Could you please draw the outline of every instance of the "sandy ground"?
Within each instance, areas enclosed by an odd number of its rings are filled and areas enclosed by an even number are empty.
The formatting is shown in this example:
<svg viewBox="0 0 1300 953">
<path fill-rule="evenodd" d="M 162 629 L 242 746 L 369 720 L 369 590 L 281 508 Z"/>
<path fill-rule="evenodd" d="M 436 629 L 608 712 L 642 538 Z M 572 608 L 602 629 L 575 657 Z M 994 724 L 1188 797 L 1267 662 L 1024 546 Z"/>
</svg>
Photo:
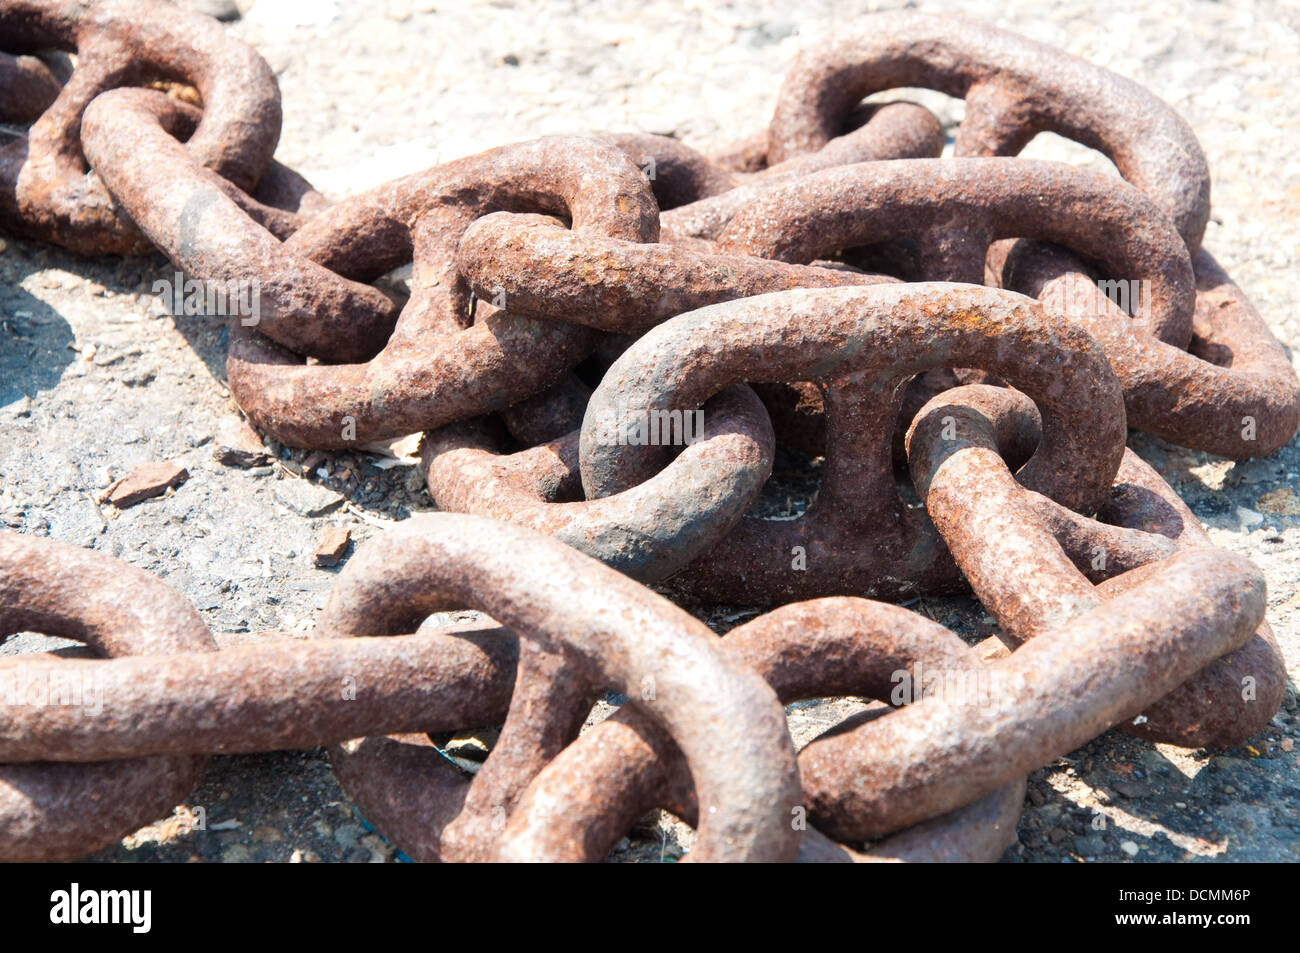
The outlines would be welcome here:
<svg viewBox="0 0 1300 953">
<path fill-rule="evenodd" d="M 7 528 L 96 548 L 156 573 L 193 600 L 221 642 L 256 639 L 261 631 L 310 631 L 337 571 L 313 568 L 311 551 L 322 525 L 347 525 L 359 542 L 431 504 L 414 470 L 364 454 L 281 453 L 273 466 L 241 471 L 213 461 L 214 435 L 236 414 L 223 383 L 224 330 L 216 319 L 171 318 L 149 288 L 172 270 L 161 257 L 84 261 L 57 250 L 6 238 L 0 257 L 0 521 Z M 783 73 L 798 50 L 849 16 L 900 3 L 675 3 L 625 0 L 578 3 L 381 0 L 371 3 L 256 0 L 230 28 L 262 51 L 280 78 L 285 118 L 278 155 L 334 198 L 481 148 L 550 133 L 632 129 L 675 135 L 707 151 L 764 127 Z M 1300 119 L 1288 94 L 1300 63 L 1300 9 L 1290 2 L 1068 2 L 972 2 L 922 4 L 922 10 L 970 14 L 1046 41 L 1144 83 L 1191 121 L 1214 174 L 1214 212 L 1205 244 L 1249 294 L 1279 337 L 1293 349 L 1300 340 L 1300 322 L 1290 300 L 1300 254 L 1300 161 L 1292 152 Z M 1113 731 L 1032 775 L 1019 837 L 1005 861 L 1294 861 L 1300 853 L 1300 717 L 1293 689 L 1271 727 L 1240 749 L 1208 752 L 1147 745 Z M 97 856 L 106 861 L 389 860 L 394 852 L 368 829 L 336 785 L 321 751 L 214 759 L 206 781 L 176 813 Z M 1267 458 L 1239 465 L 1135 435 L 1130 443 L 1181 492 L 1219 545 L 1250 556 L 1268 576 L 1270 616 L 1293 677 L 1299 668 L 1300 446 L 1296 442 Z M 192 478 L 169 495 L 117 513 L 94 502 L 102 488 L 140 462 L 162 459 L 182 462 Z M 615 859 L 654 860 L 678 857 L 690 836 L 669 818 L 650 817 L 615 852 Z M 990 628 L 970 600 L 922 600 L 913 607 L 975 638 Z M 1043 136 L 1025 154 L 1107 167 L 1108 161 L 1055 137 Z M 793 709 L 791 724 L 804 742 L 841 708 Z M 961 119 L 962 103 L 931 92 L 908 93 L 936 110 L 950 129 Z M 722 606 L 707 617 L 722 630 L 753 613 Z M 34 648 L 44 641 L 30 634 L 4 644 L 4 653 Z"/>
</svg>

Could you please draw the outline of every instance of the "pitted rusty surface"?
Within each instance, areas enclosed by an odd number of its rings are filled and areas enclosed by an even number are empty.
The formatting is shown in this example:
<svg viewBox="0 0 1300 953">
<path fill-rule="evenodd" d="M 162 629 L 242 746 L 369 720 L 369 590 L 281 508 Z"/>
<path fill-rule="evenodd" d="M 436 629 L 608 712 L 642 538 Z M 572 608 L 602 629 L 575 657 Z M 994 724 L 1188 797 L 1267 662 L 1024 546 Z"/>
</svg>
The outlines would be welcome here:
<svg viewBox="0 0 1300 953">
<path fill-rule="evenodd" d="M 800 287 L 835 287 L 895 282 L 890 276 L 774 261 L 740 254 L 715 254 L 679 244 L 641 243 L 578 234 L 545 217 L 500 213 L 482 218 L 467 229 L 458 247 L 457 262 L 461 274 L 476 294 L 486 300 L 501 294 L 512 312 L 570 322 L 616 333 L 639 334 L 670 317 L 718 302 Z"/>
<path fill-rule="evenodd" d="M 704 430 L 664 470 L 634 488 L 602 499 L 583 500 L 578 461 L 579 430 L 546 443 L 503 455 L 499 449 L 506 441 L 484 420 L 455 424 L 426 434 L 420 451 L 430 494 L 441 510 L 476 514 L 515 523 L 547 534 L 642 582 L 659 582 L 709 550 L 735 527 L 756 499 L 771 471 L 775 443 L 767 416 L 753 391 L 741 384 L 720 394 L 703 408 Z"/>
<path fill-rule="evenodd" d="M 842 734 L 815 740 L 799 754 L 799 767 L 810 820 L 829 836 L 849 841 L 874 838 L 960 806 L 1079 746 L 1113 725 L 1130 720 L 1216 658 L 1247 642 L 1264 617 L 1265 587 L 1261 574 L 1244 558 L 1220 550 L 1193 550 L 1174 554 L 1139 584 L 1059 627 L 1039 634 L 1007 657 L 987 666 L 992 690 L 975 705 L 961 692 L 925 700 Z"/>
<path fill-rule="evenodd" d="M 503 715 L 510 697 L 517 654 L 515 640 L 496 627 L 481 631 L 466 627 L 393 638 L 357 638 L 343 642 L 281 638 L 263 644 L 231 647 L 214 654 L 189 652 L 166 655 L 138 655 L 109 660 L 0 660 L 0 677 L 24 699 L 28 688 L 59 683 L 94 685 L 97 711 L 0 704 L 0 761 L 101 761 L 155 754 L 246 753 L 312 747 L 340 742 L 368 732 L 438 731 L 491 722 Z"/>
<path fill-rule="evenodd" d="M 628 133 L 596 132 L 593 138 L 608 142 L 623 150 L 647 177 L 661 211 L 693 203 L 707 197 L 730 191 L 736 187 L 736 175 L 716 164 L 703 154 L 674 138 L 646 133 Z"/>
<path fill-rule="evenodd" d="M 845 125 L 849 131 L 831 140 L 816 152 L 797 156 L 748 174 L 734 174 L 734 188 L 717 194 L 703 194 L 690 203 L 679 206 L 664 206 L 662 225 L 665 240 L 715 239 L 732 217 L 749 202 L 773 188 L 802 176 L 834 167 L 885 159 L 930 158 L 940 156 L 944 143 L 943 130 L 936 117 L 926 109 L 913 103 L 901 102 L 879 105 L 865 105 L 854 111 Z"/>
<path fill-rule="evenodd" d="M 77 66 L 65 85 L 25 136 L 0 148 L 0 224 L 14 233 L 59 244 L 81 255 L 139 253 L 149 248 L 129 219 L 120 215 L 103 183 L 88 171 L 80 139 L 83 112 L 97 95 L 119 85 L 140 85 L 151 80 L 178 80 L 195 86 L 204 104 L 203 117 L 185 147 L 198 166 L 206 167 L 245 191 L 252 190 L 268 167 L 278 140 L 281 118 L 279 90 L 268 64 L 250 47 L 228 34 L 216 20 L 155 0 L 5 0 L 0 5 L 0 42 L 10 54 L 56 49 L 77 53 Z M 128 140 L 118 145 L 128 151 L 136 145 Z"/>
<path fill-rule="evenodd" d="M 366 363 L 311 365 L 233 320 L 227 370 L 232 393 L 254 424 L 290 446 L 341 448 L 420 431 L 502 409 L 545 389 L 592 352 L 594 331 L 499 311 L 466 328 L 471 302 L 469 287 L 456 273 L 455 250 L 462 233 L 479 216 L 502 210 L 564 214 L 579 235 L 643 243 L 658 239 L 657 206 L 646 179 L 625 153 L 613 146 L 584 138 L 554 137 L 495 149 L 409 176 L 336 205 L 311 220 L 282 246 L 282 259 L 316 262 L 347 277 L 373 278 L 415 259 L 412 293 L 386 343 L 370 341 L 380 351 Z M 286 285 L 286 297 L 301 293 L 301 287 Z"/>
<path fill-rule="evenodd" d="M 955 19 L 894 12 L 865 17 L 795 63 L 767 131 L 713 157 L 664 136 L 608 132 L 507 145 L 407 176 L 329 207 L 302 177 L 272 160 L 280 121 L 278 88 L 266 62 L 213 21 L 152 0 L 0 0 L 0 119 L 35 124 L 0 152 L 0 227 L 89 254 L 160 249 L 194 282 L 256 287 L 258 314 L 232 318 L 227 369 L 231 392 L 256 428 L 287 445 L 338 450 L 422 431 L 421 468 L 442 514 L 414 519 L 356 552 L 337 581 L 314 639 L 277 637 L 219 652 L 193 608 L 154 578 L 92 551 L 0 533 L 0 637 L 31 630 L 80 639 L 104 659 L 28 653 L 0 664 L 0 859 L 74 859 L 161 815 L 198 784 L 207 755 L 330 745 L 337 777 L 369 821 L 415 860 L 601 860 L 646 811 L 661 807 L 699 829 L 691 860 L 988 861 L 1014 841 L 1027 773 L 1115 726 L 1149 740 L 1196 747 L 1238 745 L 1266 727 L 1288 686 L 1256 569 L 1212 543 L 1169 484 L 1124 446 L 1127 425 L 1236 459 L 1273 452 L 1300 428 L 1300 381 L 1250 301 L 1199 245 L 1209 213 L 1209 171 L 1193 134 L 1171 109 L 1134 83 L 1013 34 Z M 958 592 L 970 587 L 999 624 L 1000 636 L 973 647 L 930 620 L 865 598 Z M 814 500 L 803 513 L 762 520 L 777 441 L 824 459 Z M 781 704 L 849 694 L 875 701 L 795 753 Z M 1111 157 L 1123 178 L 1013 157 L 1041 130 L 1068 136 Z M 719 638 L 641 583 L 665 583 L 687 600 L 781 606 Z M 938 119 L 915 103 L 864 103 L 862 97 L 911 85 L 966 98 L 952 160 Z M 472 777 L 438 750 L 429 733 L 504 723 L 499 742 Z M 22 699 L 56 684 L 92 685 L 98 706 L 31 705 Z M 630 699 L 614 717 L 581 733 L 596 699 L 610 689 Z M 429 628 L 432 611 L 477 608 L 498 621 Z M 149 88 L 169 84 L 196 87 L 201 110 Z M 379 290 L 411 263 L 411 296 Z M 1140 289 L 1141 302 L 1106 298 L 1115 281 Z"/>
<path fill-rule="evenodd" d="M 1225 654 L 1147 710 L 1147 722 L 1125 726 L 1127 732 L 1152 740 L 1199 747 L 1226 747 L 1243 743 L 1266 727 L 1285 697 L 1287 677 L 1284 661 L 1268 621 L 1261 622 L 1254 636 L 1241 647 Z M 1114 485 L 1097 518 L 1111 524 L 1163 535 L 1173 540 L 1180 549 L 1215 548 L 1199 521 L 1158 472 L 1131 451 L 1126 452 Z M 1102 594 L 1108 594 L 1127 583 L 1129 577 L 1125 576 L 1101 584 Z M 1244 692 L 1248 677 L 1252 692 Z"/>
<path fill-rule="evenodd" d="M 850 112 L 839 134 L 815 152 L 769 166 L 763 157 L 754 159 L 746 169 L 707 156 L 671 137 L 636 133 L 596 133 L 596 137 L 622 147 L 649 178 L 661 211 L 665 213 L 662 224 L 665 241 L 684 241 L 696 238 L 712 239 L 736 211 L 767 188 L 813 172 L 837 166 L 884 159 L 940 156 L 945 141 L 941 124 L 930 111 L 909 101 L 884 104 L 863 104 Z M 766 144 L 766 132 L 758 137 Z"/>
<path fill-rule="evenodd" d="M 953 149 L 957 156 L 1016 155 L 1039 132 L 1050 131 L 1101 151 L 1113 161 L 1123 177 L 1146 194 L 1173 222 L 1191 252 L 1198 250 L 1210 212 L 1210 177 L 1206 159 L 1189 125 L 1166 104 L 1133 81 L 1012 32 L 957 17 L 889 11 L 860 18 L 839 31 L 834 42 L 804 52 L 787 73 L 768 135 L 767 156 L 776 162 L 822 148 L 837 133 L 844 116 L 869 94 L 901 87 L 931 88 L 965 100 L 965 114 Z"/>
<path fill-rule="evenodd" d="M 259 305 L 255 328 L 288 346 L 324 359 L 346 360 L 369 357 L 394 324 L 396 309 L 392 301 L 375 288 L 346 279 L 311 261 L 287 253 L 282 242 L 303 224 L 302 216 L 265 206 L 197 163 L 168 127 L 193 119 L 193 111 L 154 91 L 129 89 L 106 92 L 88 106 L 81 131 L 86 153 L 112 194 L 146 235 L 192 280 L 250 287 L 256 282 Z M 255 317 L 239 316 L 239 326 Z"/>
<path fill-rule="evenodd" d="M 1099 343 L 1123 385 L 1129 425 L 1179 445 L 1237 459 L 1267 455 L 1287 443 L 1300 427 L 1300 382 L 1288 356 L 1246 296 L 1204 248 L 1194 258 L 1196 293 L 1191 344 L 1186 352 L 1144 334 L 1117 305 L 1102 293 L 1082 262 L 1060 248 L 1020 241 L 1009 253 L 1003 273 L 1005 287 L 1038 297 L 1047 307 L 1080 323 Z"/>
<path fill-rule="evenodd" d="M 1033 237 L 1055 242 L 1103 263 L 1109 278 L 1150 282 L 1149 315 L 1129 321 L 1178 348 L 1191 340 L 1196 285 L 1188 252 L 1165 216 L 1141 191 L 1111 177 L 1058 163 L 1002 158 L 974 158 L 955 160 L 914 159 L 862 164 L 813 174 L 764 193 L 740 211 L 718 237 L 719 252 L 754 255 L 789 262 L 808 262 L 850 248 L 905 238 L 915 243 L 916 273 L 921 279 L 983 283 L 988 246 L 998 238 Z"/>
<path fill-rule="evenodd" d="M 959 637 L 936 623 L 894 606 L 852 598 L 832 598 L 787 605 L 734 629 L 723 640 L 724 650 L 764 677 L 785 704 L 810 698 L 850 694 L 890 702 L 903 678 L 923 680 L 925 670 L 976 674 L 984 665 Z M 674 742 L 638 710 L 626 708 L 593 728 L 541 771 L 522 796 L 505 832 L 516 858 L 538 861 L 590 861 L 604 858 L 627 825 L 653 807 L 662 807 L 694 825 L 699 816 L 689 773 Z M 1015 829 L 1024 796 L 1024 779 L 1011 781 L 987 797 L 884 837 L 864 851 L 832 842 L 810 827 L 801 840 L 799 860 L 822 862 L 912 861 L 985 862 L 996 860 L 1015 838 Z"/>
<path fill-rule="evenodd" d="M 953 389 L 934 399 L 917 417 L 909 434 L 909 458 L 916 486 L 930 516 L 973 589 L 1009 639 L 1021 644 L 1042 632 L 1065 625 L 1156 574 L 1155 566 L 1181 549 L 1214 549 L 1199 523 L 1158 474 L 1127 449 L 1108 500 L 1094 522 L 1018 485 L 998 453 L 995 421 L 1001 414 L 1024 417 L 1026 398 L 1009 390 L 977 386 Z M 1265 727 L 1281 705 L 1287 675 L 1266 621 L 1251 639 L 1211 664 L 1144 712 L 1135 724 L 1126 727 L 1147 738 L 1190 747 L 1238 745 Z M 1255 691 L 1242 691 L 1248 677 Z"/>
<path fill-rule="evenodd" d="M 110 557 L 60 543 L 0 531 L 0 641 L 19 632 L 33 630 L 81 641 L 102 656 L 171 655 L 215 650 L 215 643 L 196 611 L 182 596 L 150 575 Z M 80 763 L 0 763 L 0 861 L 66 861 L 92 852 L 166 813 L 197 785 L 207 759 L 182 754 Z M 70 661 L 20 661 L 0 666 L 0 678 L 27 664 L 52 666 L 64 673 Z M 39 715 L 59 709 L 40 705 Z M 84 709 L 69 707 L 75 719 Z"/>
<path fill-rule="evenodd" d="M 338 747 L 332 754 L 343 785 L 375 824 L 415 859 L 517 859 L 509 837 L 502 836 L 517 797 L 536 774 L 575 737 L 596 693 L 607 688 L 621 692 L 679 744 L 694 778 L 702 820 L 692 860 L 793 860 L 799 840 L 789 821 L 799 796 L 792 749 L 780 703 L 761 677 L 720 650 L 712 633 L 700 622 L 637 583 L 562 544 L 528 530 L 470 515 L 437 514 L 413 519 L 353 557 L 328 602 L 321 628 L 333 637 L 407 632 L 426 614 L 455 606 L 479 608 L 521 637 L 520 670 L 499 745 L 471 783 L 456 776 L 456 769 L 424 741 L 375 738 Z"/>
<path fill-rule="evenodd" d="M 117 89 L 104 92 L 87 106 L 81 125 L 84 152 L 116 201 L 129 213 L 133 222 L 162 250 L 174 249 L 171 259 L 178 267 L 204 273 L 189 257 L 196 239 L 197 217 L 221 195 L 257 225 L 281 240 L 287 238 L 306 221 L 297 211 L 301 207 L 320 209 L 324 200 L 298 175 L 272 159 L 252 195 L 198 163 L 184 145 L 202 121 L 200 111 L 163 93 L 145 89 Z M 231 232 L 224 237 L 228 244 L 258 238 L 261 234 L 233 217 L 221 225 Z M 218 280 L 246 277 L 234 270 L 209 276 Z M 271 314 L 266 327 L 274 327 L 277 315 Z M 267 202 L 259 201 L 259 196 L 270 196 Z"/>
<path fill-rule="evenodd" d="M 1052 320 L 1028 297 L 966 285 L 933 283 L 783 292 L 716 305 L 672 319 L 641 338 L 609 369 L 587 408 L 580 443 L 581 478 L 588 498 L 609 496 L 641 483 L 660 468 L 668 447 L 622 445 L 603 432 L 603 423 L 624 407 L 640 413 L 693 409 L 735 381 L 779 382 L 813 380 L 821 386 L 827 411 L 826 455 L 818 497 L 798 519 L 778 522 L 746 517 L 724 541 L 673 580 L 675 587 L 694 598 L 762 605 L 834 593 L 895 597 L 960 589 L 960 577 L 925 514 L 902 503 L 893 472 L 892 438 L 907 380 L 932 367 L 978 367 L 1002 376 L 1036 400 L 1045 420 L 1044 439 L 1017 479 L 1073 509 L 1093 513 L 1104 498 L 1122 454 L 1125 431 L 1120 387 L 1094 342 L 1079 328 Z"/>
</svg>

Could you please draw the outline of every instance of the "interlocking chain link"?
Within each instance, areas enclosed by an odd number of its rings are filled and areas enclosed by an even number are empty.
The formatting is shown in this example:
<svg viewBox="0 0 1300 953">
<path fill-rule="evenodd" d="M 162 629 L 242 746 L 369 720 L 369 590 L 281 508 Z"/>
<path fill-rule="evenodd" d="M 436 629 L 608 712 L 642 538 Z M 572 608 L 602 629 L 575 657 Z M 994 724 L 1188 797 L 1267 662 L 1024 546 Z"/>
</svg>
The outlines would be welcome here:
<svg viewBox="0 0 1300 953">
<path fill-rule="evenodd" d="M 690 860 L 993 861 L 1013 842 L 1028 773 L 1112 727 L 1184 747 L 1244 744 L 1281 705 L 1287 674 L 1265 615 L 1264 579 L 1247 560 L 1217 548 L 1163 478 L 1124 446 L 1129 427 L 1235 459 L 1272 453 L 1300 428 L 1300 384 L 1280 342 L 1201 242 L 1210 210 L 1209 167 L 1188 124 L 1137 83 L 981 23 L 902 12 L 865 16 L 795 61 L 767 129 L 711 156 L 673 138 L 613 131 L 508 144 L 398 179 L 330 206 L 302 177 L 272 160 L 281 122 L 279 90 L 266 61 L 211 20 L 154 0 L 0 0 L 0 120 L 29 126 L 0 148 L 0 228 L 88 256 L 158 249 L 192 281 L 257 288 L 258 314 L 230 318 L 229 391 L 255 427 L 284 445 L 332 451 L 422 432 L 421 467 L 440 513 L 418 517 L 359 548 L 337 580 L 313 638 L 268 633 L 259 643 L 220 650 L 193 608 L 159 580 L 110 557 L 47 540 L 0 532 L 0 639 L 28 630 L 80 640 L 94 658 L 49 652 L 0 658 L 0 860 L 75 859 L 111 843 L 188 796 L 212 755 L 328 745 L 339 782 L 377 829 L 415 860 L 600 860 L 648 809 L 666 809 L 698 829 Z M 971 590 L 998 623 L 999 636 L 976 645 L 887 599 Z M 780 446 L 822 457 L 817 494 L 803 511 L 765 519 L 762 500 Z M 872 704 L 796 753 L 781 705 L 849 694 Z M 1062 134 L 1111 157 L 1121 177 L 1013 157 L 1040 131 Z M 923 86 L 966 99 L 951 159 L 938 118 L 917 104 L 864 102 L 866 95 Z M 442 755 L 431 733 L 504 724 L 488 761 L 471 777 Z M 719 638 L 647 584 L 686 600 L 775 607 Z M 584 729 L 595 699 L 611 689 L 628 700 L 610 719 Z M 97 710 L 32 701 L 92 685 Z M 431 613 L 468 607 L 491 620 L 430 627 Z M 191 85 L 198 106 L 144 85 Z M 410 263 L 409 296 L 380 280 Z"/>
</svg>

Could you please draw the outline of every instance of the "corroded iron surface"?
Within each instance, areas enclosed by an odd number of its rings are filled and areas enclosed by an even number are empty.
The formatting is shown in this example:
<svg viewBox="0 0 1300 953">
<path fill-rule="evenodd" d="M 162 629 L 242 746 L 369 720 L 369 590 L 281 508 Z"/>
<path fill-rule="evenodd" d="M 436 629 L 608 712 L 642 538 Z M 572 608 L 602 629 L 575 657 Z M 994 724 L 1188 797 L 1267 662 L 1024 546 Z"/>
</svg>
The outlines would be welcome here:
<svg viewBox="0 0 1300 953">
<path fill-rule="evenodd" d="M 768 129 L 712 156 L 667 137 L 607 131 L 508 144 L 398 179 L 329 206 L 301 176 L 275 162 L 280 96 L 268 64 L 214 21 L 155 0 L 0 0 L 0 114 L 12 139 L 0 148 L 0 228 L 89 255 L 159 250 L 198 288 L 250 295 L 251 312 L 229 314 L 228 388 L 252 425 L 283 445 L 334 451 L 421 432 L 422 475 L 442 512 L 413 519 L 361 547 L 339 575 L 313 638 L 274 633 L 220 652 L 194 609 L 157 579 L 97 552 L 0 532 L 0 639 L 28 630 L 83 641 L 85 650 L 0 657 L 0 860 L 74 859 L 164 814 L 198 784 L 208 755 L 328 746 L 339 781 L 373 824 L 415 860 L 601 860 L 646 811 L 661 807 L 697 828 L 692 861 L 995 861 L 1013 841 L 1028 773 L 1111 728 L 1190 748 L 1242 744 L 1267 726 L 1286 692 L 1286 671 L 1264 615 L 1264 579 L 1246 560 L 1217 548 L 1164 479 L 1124 446 L 1129 426 L 1233 459 L 1271 454 L 1300 428 L 1300 384 L 1283 347 L 1201 242 L 1210 209 L 1206 159 L 1186 123 L 1138 84 L 1011 33 L 952 18 L 888 12 L 858 19 L 794 63 Z M 970 590 L 998 623 L 998 636 L 974 646 L 907 609 L 870 600 Z M 870 705 L 796 751 L 781 705 L 848 694 Z M 792 450 L 823 458 L 812 503 L 771 517 L 768 479 Z M 1121 177 L 1013 157 L 1040 131 L 1060 133 L 1111 157 Z M 966 99 L 952 159 L 936 116 L 912 102 L 864 102 L 871 94 L 919 85 Z M 503 724 L 499 741 L 474 775 L 444 757 L 430 733 Z M 778 607 L 719 638 L 648 585 L 691 601 Z M 139 469 L 105 498 L 126 507 L 186 478 L 169 462 Z M 626 699 L 617 714 L 583 731 L 596 699 L 610 691 Z M 479 609 L 490 621 L 434 626 L 432 612 Z M 346 557 L 346 531 L 320 548 L 322 564 Z"/>
<path fill-rule="evenodd" d="M 924 512 L 904 505 L 894 476 L 892 440 L 906 381 L 922 370 L 956 365 L 983 368 L 1009 381 L 1036 401 L 1044 419 L 1043 440 L 1017 479 L 1072 508 L 1091 513 L 1101 504 L 1122 455 L 1125 432 L 1121 390 L 1102 353 L 1082 329 L 1055 321 L 1024 296 L 967 285 L 924 283 L 783 292 L 717 305 L 677 317 L 645 335 L 611 366 L 587 407 L 580 443 L 581 482 L 588 497 L 610 496 L 638 485 L 660 468 L 670 448 L 620 441 L 602 425 L 626 407 L 645 413 L 693 410 L 715 393 L 741 380 L 776 382 L 812 380 L 822 388 L 826 409 L 826 459 L 817 500 L 797 519 L 778 522 L 749 518 L 673 581 L 677 588 L 695 598 L 757 605 L 843 593 L 892 598 L 955 589 L 961 579 Z"/>
<path fill-rule="evenodd" d="M 844 116 L 868 94 L 900 87 L 932 88 L 965 99 L 965 117 L 958 131 L 954 151 L 957 156 L 1015 155 L 1039 132 L 1048 130 L 1104 152 L 1127 180 L 1151 197 L 1175 225 L 1192 252 L 1197 251 L 1209 217 L 1210 179 L 1206 158 L 1190 127 L 1167 105 L 1137 83 L 1017 34 L 959 17 L 891 12 L 862 17 L 847 25 L 832 43 L 807 50 L 787 73 L 768 134 L 767 155 L 774 162 L 819 149 L 836 134 Z"/>
<path fill-rule="evenodd" d="M 0 4 L 0 42 L 10 54 L 55 49 L 77 53 L 76 69 L 26 135 L 0 148 L 0 225 L 17 233 L 63 245 L 82 255 L 137 252 L 148 249 L 130 220 L 120 215 L 102 181 L 88 172 L 80 138 L 83 113 L 98 94 L 120 85 L 141 85 L 151 80 L 176 80 L 194 85 L 206 107 L 185 147 L 195 162 L 250 192 L 267 169 L 279 138 L 281 115 L 279 90 L 269 66 L 251 47 L 228 35 L 218 21 L 156 0 L 105 0 L 95 3 L 52 0 L 7 0 Z M 128 139 L 117 142 L 120 149 L 133 150 L 137 144 Z"/>
<path fill-rule="evenodd" d="M 113 558 L 60 543 L 0 531 L 0 639 L 28 629 L 76 640 L 105 656 L 162 656 L 215 650 L 215 643 L 198 614 L 184 598 L 155 578 Z M 0 763 L 0 861 L 45 861 L 74 859 L 105 846 L 169 811 L 197 785 L 207 759 L 186 754 L 72 763 Z M 38 717 L 62 710 L 52 704 L 50 690 L 94 688 L 70 677 L 66 683 L 31 682 L 45 694 L 23 696 L 20 712 Z M 68 710 L 76 718 L 83 709 L 71 695 Z M 0 679 L 10 677 L 10 661 L 0 665 Z"/>
</svg>

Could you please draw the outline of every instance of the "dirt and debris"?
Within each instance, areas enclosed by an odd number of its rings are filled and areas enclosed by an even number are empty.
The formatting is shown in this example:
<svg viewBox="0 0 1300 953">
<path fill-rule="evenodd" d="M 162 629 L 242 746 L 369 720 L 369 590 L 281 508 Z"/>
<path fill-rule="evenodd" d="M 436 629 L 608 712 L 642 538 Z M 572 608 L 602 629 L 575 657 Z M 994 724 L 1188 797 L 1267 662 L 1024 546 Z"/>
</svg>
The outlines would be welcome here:
<svg viewBox="0 0 1300 953">
<path fill-rule="evenodd" d="M 183 467 L 169 461 L 160 461 L 138 465 L 125 476 L 111 484 L 100 497 L 100 502 L 122 509 L 161 495 L 185 482 L 189 477 L 188 471 Z"/>
<path fill-rule="evenodd" d="M 257 632 L 310 632 L 341 566 L 317 568 L 317 541 L 326 527 L 346 529 L 356 545 L 431 505 L 408 453 L 297 451 L 226 433 L 238 414 L 224 385 L 225 328 L 219 320 L 171 314 L 150 288 L 175 270 L 160 256 L 89 260 L 6 236 L 0 243 L 0 526 L 108 552 L 161 577 L 192 600 L 223 645 L 258 638 Z M 672 134 L 703 150 L 719 148 L 766 125 L 783 73 L 797 52 L 846 16 L 844 4 L 813 0 L 797 8 L 771 0 L 683 5 L 662 0 L 496 0 L 484 2 L 240 0 L 232 29 L 268 58 L 281 84 L 285 119 L 277 155 L 333 198 L 484 148 L 545 134 L 620 129 Z M 1300 344 L 1300 319 L 1292 300 L 1300 257 L 1300 168 L 1292 148 L 1300 124 L 1283 78 L 1300 70 L 1300 9 L 1288 0 L 1159 0 L 1136 7 L 1116 0 L 963 0 L 926 5 L 927 10 L 973 15 L 1065 49 L 1145 84 L 1189 120 L 1205 149 L 1214 178 L 1214 209 L 1205 242 L 1289 348 Z M 1270 728 L 1237 750 L 1186 751 L 1111 732 L 1032 774 L 1012 862 L 1295 861 L 1300 857 L 1300 709 L 1293 686 Z M 214 758 L 203 785 L 176 812 L 97 855 L 102 862 L 383 862 L 402 859 L 343 798 L 322 750 Z M 1129 443 L 1179 491 L 1219 545 L 1252 558 L 1269 580 L 1269 616 L 1293 678 L 1300 667 L 1300 442 L 1261 460 L 1233 463 L 1134 434 Z M 116 475 L 166 460 L 190 474 L 182 488 L 106 517 L 97 501 Z M 616 861 L 678 860 L 691 841 L 685 825 L 659 813 L 642 820 L 611 854 Z M 971 599 L 921 599 L 909 606 L 976 642 L 990 634 L 987 617 Z M 790 719 L 801 744 L 862 704 L 841 700 L 791 706 Z M 1109 169 L 1106 159 L 1054 136 L 1040 136 L 1024 154 Z M 950 137 L 963 104 L 937 93 L 906 92 L 938 113 Z M 754 615 L 750 608 L 718 606 L 699 614 L 721 632 Z M 807 499 L 807 475 L 780 486 L 784 507 L 796 513 Z M 464 733 L 457 756 L 474 765 L 491 735 Z M 47 640 L 26 635 L 0 646 L 3 654 L 40 648 Z M 872 0 L 861 11 L 905 5 Z"/>
<path fill-rule="evenodd" d="M 345 527 L 333 526 L 328 526 L 323 528 L 318 538 L 313 556 L 316 567 L 329 567 L 336 566 L 342 559 L 350 544 L 350 530 Z"/>
</svg>

